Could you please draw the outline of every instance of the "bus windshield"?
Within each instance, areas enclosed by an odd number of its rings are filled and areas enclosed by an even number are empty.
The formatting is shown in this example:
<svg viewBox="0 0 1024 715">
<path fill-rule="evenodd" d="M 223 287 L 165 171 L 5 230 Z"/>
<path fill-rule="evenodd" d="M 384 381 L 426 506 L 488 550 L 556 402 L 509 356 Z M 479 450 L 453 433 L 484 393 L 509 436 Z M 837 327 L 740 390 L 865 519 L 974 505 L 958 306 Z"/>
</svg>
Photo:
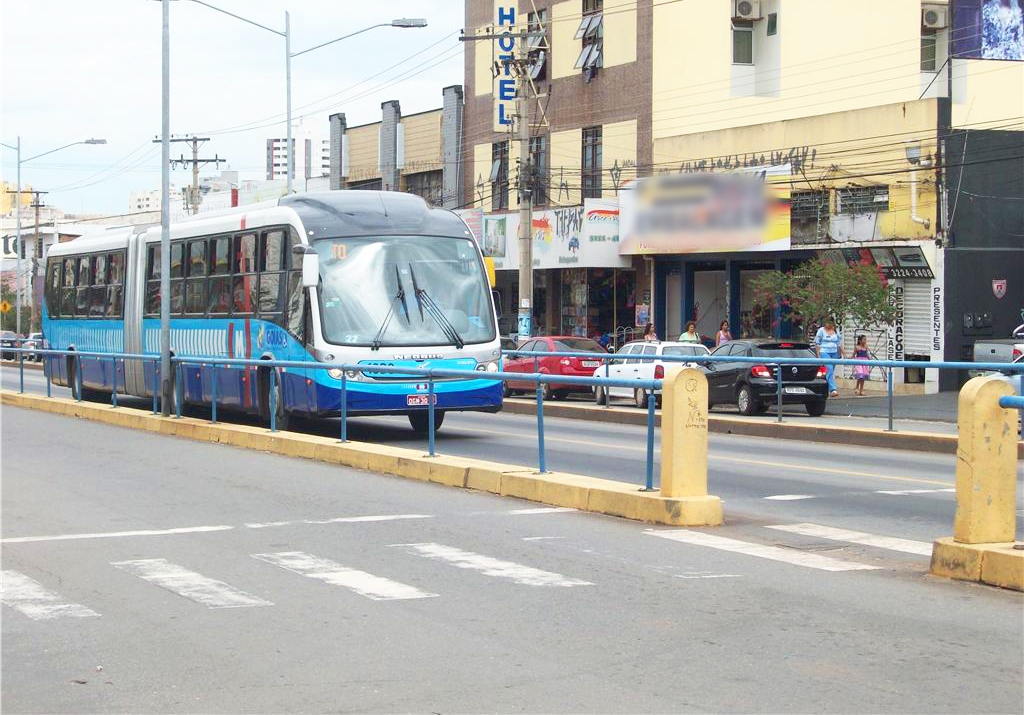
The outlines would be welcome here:
<svg viewBox="0 0 1024 715">
<path fill-rule="evenodd" d="M 387 236 L 326 239 L 313 242 L 320 259 L 320 304 L 324 337 L 331 344 L 378 347 L 387 346 L 461 345 L 486 342 L 496 339 L 493 311 L 486 275 L 475 246 L 470 240 L 452 237 L 411 236 Z"/>
</svg>

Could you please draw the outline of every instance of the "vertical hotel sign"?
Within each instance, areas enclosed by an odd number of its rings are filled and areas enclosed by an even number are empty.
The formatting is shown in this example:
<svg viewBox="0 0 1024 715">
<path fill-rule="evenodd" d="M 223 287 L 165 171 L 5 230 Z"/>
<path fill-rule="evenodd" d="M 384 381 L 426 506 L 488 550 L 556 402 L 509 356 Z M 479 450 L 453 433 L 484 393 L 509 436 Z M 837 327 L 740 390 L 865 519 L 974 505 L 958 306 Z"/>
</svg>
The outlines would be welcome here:
<svg viewBox="0 0 1024 715">
<path fill-rule="evenodd" d="M 493 31 L 495 38 L 492 42 L 493 61 L 492 65 L 493 129 L 497 132 L 511 131 L 516 108 L 517 80 L 514 71 L 517 39 L 515 33 L 517 6 L 516 0 L 494 0 L 495 11 Z"/>
</svg>

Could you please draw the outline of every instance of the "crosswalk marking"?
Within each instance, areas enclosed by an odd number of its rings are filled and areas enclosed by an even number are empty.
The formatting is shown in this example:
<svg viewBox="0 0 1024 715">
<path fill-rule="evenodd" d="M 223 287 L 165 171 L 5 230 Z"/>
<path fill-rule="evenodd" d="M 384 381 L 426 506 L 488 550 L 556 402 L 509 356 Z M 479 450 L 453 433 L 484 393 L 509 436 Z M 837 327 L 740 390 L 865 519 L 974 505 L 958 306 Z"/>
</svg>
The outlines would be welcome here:
<svg viewBox="0 0 1024 715">
<path fill-rule="evenodd" d="M 437 597 L 438 594 L 422 591 L 414 587 L 362 571 L 344 566 L 334 561 L 297 551 L 259 554 L 252 554 L 253 558 L 269 563 L 289 571 L 333 585 L 344 587 L 358 594 L 374 600 L 401 600 Z"/>
<path fill-rule="evenodd" d="M 794 550 L 768 545 L 742 541 L 700 532 L 684 530 L 647 530 L 646 534 L 697 546 L 701 546 L 758 557 L 799 566 L 834 572 L 857 570 L 876 570 L 880 567 L 845 561 L 818 554 Z"/>
<path fill-rule="evenodd" d="M 272 603 L 237 589 L 223 582 L 206 577 L 160 558 L 155 559 L 131 560 L 111 563 L 117 568 L 154 584 L 166 590 L 211 608 L 236 608 L 274 605 Z"/>
<path fill-rule="evenodd" d="M 511 580 L 517 584 L 544 587 L 549 586 L 558 587 L 589 586 L 593 583 L 519 564 L 436 543 L 393 544 L 412 553 L 448 563 L 459 568 L 477 571 L 489 576 Z"/>
<path fill-rule="evenodd" d="M 0 574 L 0 601 L 34 620 L 47 620 L 66 617 L 84 618 L 89 617 L 100 617 L 98 613 L 80 604 L 64 602 L 58 594 L 45 588 L 38 582 L 22 573 L 11 570 L 3 570 Z"/>
<path fill-rule="evenodd" d="M 388 521 L 424 519 L 433 518 L 429 515 L 415 514 L 398 514 L 394 515 L 372 515 L 334 518 L 322 520 L 299 520 L 258 523 L 244 523 L 245 528 L 254 529 L 302 524 L 307 525 L 321 525 L 347 523 L 382 522 Z"/>
<path fill-rule="evenodd" d="M 930 556 L 932 552 L 932 543 L 923 542 L 893 537 L 880 536 L 867 533 L 807 523 L 800 524 L 774 525 L 766 528 L 836 541 L 847 542 L 917 555 Z"/>
<path fill-rule="evenodd" d="M 812 499 L 816 497 L 811 495 L 797 494 L 784 494 L 782 495 L 775 495 L 763 497 L 766 500 L 789 501 Z"/>
</svg>

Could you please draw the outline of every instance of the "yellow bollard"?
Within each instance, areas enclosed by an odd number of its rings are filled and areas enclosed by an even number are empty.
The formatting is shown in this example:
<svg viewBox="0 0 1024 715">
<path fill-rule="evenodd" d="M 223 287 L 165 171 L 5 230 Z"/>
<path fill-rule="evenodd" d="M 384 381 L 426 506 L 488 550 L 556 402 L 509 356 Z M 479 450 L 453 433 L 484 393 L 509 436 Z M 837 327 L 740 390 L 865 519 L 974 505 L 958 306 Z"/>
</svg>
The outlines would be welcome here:
<svg viewBox="0 0 1024 715">
<path fill-rule="evenodd" d="M 961 390 L 958 401 L 958 442 L 956 472 L 956 506 L 953 537 L 940 539 L 934 543 L 930 570 L 932 574 L 1024 590 L 1024 550 L 1014 548 L 1017 454 L 1016 411 L 998 407 L 1000 396 L 1014 394 L 1014 390 L 1007 381 L 997 377 L 978 377 L 970 380 Z"/>
<path fill-rule="evenodd" d="M 692 368 L 669 368 L 663 381 L 662 399 L 661 496 L 681 501 L 683 512 L 691 512 L 690 525 L 716 525 L 722 523 L 721 501 L 718 496 L 708 495 L 707 484 L 708 444 L 708 386 L 706 377 L 700 370 Z"/>
</svg>

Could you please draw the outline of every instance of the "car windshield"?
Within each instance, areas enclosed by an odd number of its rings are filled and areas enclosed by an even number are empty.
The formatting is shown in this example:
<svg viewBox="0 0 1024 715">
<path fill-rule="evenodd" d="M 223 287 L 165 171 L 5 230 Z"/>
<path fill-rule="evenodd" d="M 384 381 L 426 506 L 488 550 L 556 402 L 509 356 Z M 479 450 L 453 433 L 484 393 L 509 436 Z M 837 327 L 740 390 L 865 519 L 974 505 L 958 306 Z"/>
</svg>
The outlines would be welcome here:
<svg viewBox="0 0 1024 715">
<path fill-rule="evenodd" d="M 680 356 L 707 355 L 708 353 L 707 349 L 696 345 L 691 346 L 668 346 L 663 349 L 663 354 L 669 356 Z"/>
<path fill-rule="evenodd" d="M 590 339 L 580 338 L 564 338 L 555 341 L 554 346 L 555 352 L 607 352 L 595 341 Z"/>
<path fill-rule="evenodd" d="M 484 269 L 475 246 L 469 239 L 450 237 L 386 236 L 318 240 L 313 245 L 320 258 L 320 304 L 324 338 L 331 343 L 344 345 L 413 346 L 488 342 L 496 337 L 491 299 Z"/>
</svg>

